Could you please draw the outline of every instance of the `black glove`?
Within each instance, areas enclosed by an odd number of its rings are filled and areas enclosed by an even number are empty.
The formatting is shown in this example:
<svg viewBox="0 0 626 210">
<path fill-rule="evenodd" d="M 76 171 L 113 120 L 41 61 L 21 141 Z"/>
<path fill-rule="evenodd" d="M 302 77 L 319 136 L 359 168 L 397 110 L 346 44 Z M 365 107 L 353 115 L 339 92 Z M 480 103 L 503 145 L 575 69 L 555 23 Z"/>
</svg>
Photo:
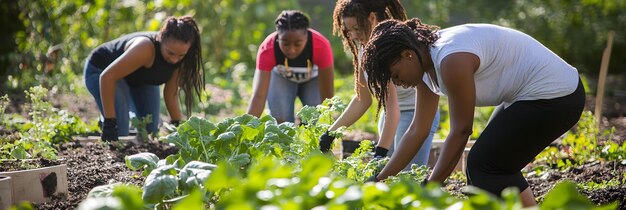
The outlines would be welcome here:
<svg viewBox="0 0 626 210">
<path fill-rule="evenodd" d="M 375 149 L 374 157 L 377 158 L 381 158 L 386 157 L 387 153 L 388 153 L 388 149 L 386 149 L 382 147 L 376 146 Z"/>
<path fill-rule="evenodd" d="M 421 186 L 424 187 L 428 184 L 428 178 L 426 178 L 421 182 Z"/>
<path fill-rule="evenodd" d="M 117 130 L 118 128 L 117 123 L 115 118 L 105 118 L 102 129 L 101 139 L 104 141 L 118 141 L 118 135 Z"/>
<path fill-rule="evenodd" d="M 366 184 L 368 182 L 378 182 L 381 180 L 378 180 L 377 175 L 378 177 L 378 173 L 377 173 L 373 175 L 369 177 L 369 178 L 365 180 Z"/>
<path fill-rule="evenodd" d="M 328 152 L 329 151 L 332 144 L 334 140 L 334 137 L 330 136 L 328 131 L 327 131 L 320 137 L 319 146 L 320 146 L 320 150 L 324 153 Z"/>
<path fill-rule="evenodd" d="M 171 120 L 170 123 L 171 124 L 175 127 L 177 128 L 180 124 L 181 123 L 180 120 Z"/>
</svg>

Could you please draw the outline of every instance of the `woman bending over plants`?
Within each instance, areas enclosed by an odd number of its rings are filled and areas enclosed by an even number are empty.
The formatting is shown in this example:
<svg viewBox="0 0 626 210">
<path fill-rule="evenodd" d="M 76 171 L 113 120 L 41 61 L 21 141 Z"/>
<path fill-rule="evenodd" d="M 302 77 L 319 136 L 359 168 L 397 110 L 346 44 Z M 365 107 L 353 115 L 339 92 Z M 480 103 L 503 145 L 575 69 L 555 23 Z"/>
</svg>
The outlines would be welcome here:
<svg viewBox="0 0 626 210">
<path fill-rule="evenodd" d="M 258 51 L 253 86 L 253 93 L 246 113 L 259 117 L 263 112 L 266 99 L 270 113 L 279 123 L 285 121 L 294 122 L 294 103 L 297 96 L 304 105 L 317 106 L 326 98 L 332 98 L 334 94 L 333 63 L 332 49 L 329 42 L 323 35 L 309 27 L 309 20 L 302 12 L 293 10 L 285 10 L 275 20 L 276 31 L 265 38 Z"/>
<path fill-rule="evenodd" d="M 390 82 L 407 87 L 417 87 L 415 108 L 416 112 L 410 127 L 403 137 L 397 150 L 382 171 L 369 180 L 381 180 L 399 172 L 420 148 L 430 132 L 430 126 L 436 115 L 439 96 L 448 96 L 451 129 L 442 149 L 442 153 L 427 181 L 442 182 L 451 174 L 464 149 L 472 128 L 475 106 L 497 106 L 490 121 L 473 146 L 467 158 L 467 184 L 482 188 L 498 196 L 504 188 L 514 186 L 520 190 L 523 206 L 537 205 L 532 191 L 520 170 L 549 144 L 576 124 L 581 115 L 585 101 L 585 92 L 576 69 L 533 38 L 519 31 L 491 24 L 466 24 L 440 30 L 435 26 L 424 24 L 416 18 L 407 21 L 387 20 L 376 26 L 365 49 L 361 68 L 369 75 L 368 86 L 380 101 L 379 108 L 386 106 Z"/>
<path fill-rule="evenodd" d="M 172 124 L 177 125 L 182 117 L 178 100 L 179 86 L 185 94 L 185 104 L 189 115 L 194 99 L 194 93 L 199 96 L 204 84 L 204 79 L 201 54 L 200 34 L 195 20 L 189 16 L 185 16 L 178 18 L 169 16 L 159 32 L 135 32 L 105 43 L 96 48 L 88 58 L 84 69 L 85 83 L 89 91 L 93 96 L 104 119 L 102 123 L 102 140 L 106 141 L 117 140 L 118 136 L 126 136 L 129 132 L 129 111 L 133 112 L 141 119 L 151 114 L 152 119 L 146 128 L 149 133 L 158 132 L 158 128 L 160 108 L 160 85 L 165 84 L 163 95 L 167 109 L 170 115 Z"/>
</svg>

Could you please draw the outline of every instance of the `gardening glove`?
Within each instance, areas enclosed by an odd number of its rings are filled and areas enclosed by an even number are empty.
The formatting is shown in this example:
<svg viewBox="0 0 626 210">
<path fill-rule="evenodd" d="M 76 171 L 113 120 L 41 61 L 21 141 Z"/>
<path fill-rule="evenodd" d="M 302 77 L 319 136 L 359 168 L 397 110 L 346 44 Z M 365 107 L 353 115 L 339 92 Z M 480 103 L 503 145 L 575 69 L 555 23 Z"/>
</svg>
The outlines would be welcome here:
<svg viewBox="0 0 626 210">
<path fill-rule="evenodd" d="M 320 150 L 324 153 L 328 152 L 329 151 L 334 139 L 334 137 L 330 136 L 328 131 L 326 131 L 320 138 L 319 144 L 320 148 Z"/>
<path fill-rule="evenodd" d="M 382 158 L 386 157 L 387 153 L 388 153 L 388 149 L 382 148 L 384 147 L 376 146 L 375 149 L 374 158 Z"/>
<path fill-rule="evenodd" d="M 366 178 L 365 183 L 370 182 L 378 182 L 381 180 L 378 180 L 377 175 L 378 177 L 378 173 L 375 174 L 371 176 L 367 179 Z"/>
<path fill-rule="evenodd" d="M 118 130 L 116 119 L 114 118 L 105 118 L 102 129 L 101 139 L 104 141 L 118 141 L 118 137 L 117 128 Z"/>
<path fill-rule="evenodd" d="M 164 127 L 169 131 L 167 132 L 176 132 L 178 127 L 181 123 L 181 121 L 179 120 L 172 120 L 168 123 L 164 123 Z"/>
<path fill-rule="evenodd" d="M 170 123 L 171 124 L 175 127 L 177 128 L 180 124 L 181 123 L 180 120 L 171 120 Z"/>
<path fill-rule="evenodd" d="M 428 178 L 426 178 L 421 182 L 421 186 L 424 187 L 428 184 Z"/>
</svg>

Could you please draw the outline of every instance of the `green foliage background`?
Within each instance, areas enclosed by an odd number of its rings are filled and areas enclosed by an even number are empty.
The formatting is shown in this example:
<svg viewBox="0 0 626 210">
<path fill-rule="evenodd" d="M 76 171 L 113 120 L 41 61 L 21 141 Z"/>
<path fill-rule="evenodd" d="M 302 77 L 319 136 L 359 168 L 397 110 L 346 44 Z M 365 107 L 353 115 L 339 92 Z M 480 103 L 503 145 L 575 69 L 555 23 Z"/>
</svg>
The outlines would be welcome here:
<svg viewBox="0 0 626 210">
<path fill-rule="evenodd" d="M 126 33 L 142 30 L 158 30 L 163 19 L 170 15 L 192 14 L 199 22 L 203 38 L 203 55 L 208 72 L 207 79 L 226 76 L 239 64 L 245 71 L 242 76 L 246 78 L 252 77 L 257 46 L 265 36 L 274 30 L 273 20 L 282 9 L 299 9 L 310 15 L 313 27 L 328 37 L 333 45 L 337 71 L 343 75 L 350 75 L 352 68 L 349 57 L 344 51 L 338 38 L 332 35 L 332 12 L 335 1 L 293 0 L 213 0 L 199 1 L 183 0 L 179 1 L 167 0 L 154 1 L 142 0 L 109 1 L 103 0 L 33 0 L 29 1 L 0 1 L 0 10 L 3 14 L 0 20 L 3 26 L 2 41 L 0 52 L 0 80 L 3 92 L 21 92 L 32 85 L 58 86 L 66 90 L 75 90 L 82 86 L 81 75 L 83 64 L 90 51 L 98 45 Z M 626 0 L 580 0 L 518 1 L 506 0 L 402 0 L 410 17 L 419 17 L 427 23 L 436 24 L 443 27 L 472 22 L 494 23 L 515 28 L 530 34 L 585 73 L 593 73 L 597 71 L 606 42 L 606 35 L 609 30 L 615 30 L 617 35 L 613 49 L 613 58 L 625 57 L 626 51 Z M 612 59 L 610 73 L 624 73 L 625 59 Z M 46 62 L 54 64 L 46 72 Z M 58 48 L 56 55 L 52 50 Z"/>
<path fill-rule="evenodd" d="M 117 1 L 95 0 L 31 0 L 27 1 L 0 1 L 0 24 L 4 27 L 0 37 L 0 94 L 21 95 L 30 87 L 40 84 L 47 88 L 80 94 L 87 94 L 82 77 L 83 65 L 88 54 L 98 45 L 127 33 L 144 30 L 158 30 L 166 16 L 193 15 L 199 23 L 202 36 L 203 55 L 207 83 L 230 91 L 233 95 L 226 104 L 201 103 L 193 112 L 212 115 L 225 108 L 230 110 L 236 115 L 243 114 L 251 89 L 257 48 L 266 36 L 274 30 L 274 20 L 282 9 L 300 9 L 310 16 L 312 27 L 326 36 L 331 42 L 335 59 L 336 79 L 336 93 L 345 103 L 353 96 L 351 56 L 343 49 L 340 39 L 332 34 L 332 12 L 336 1 L 300 0 L 207 0 L 203 1 L 181 0 L 129 0 Z M 626 0 L 533 0 L 523 1 L 499 0 L 401 0 L 410 17 L 419 17 L 426 23 L 438 25 L 443 28 L 464 23 L 492 23 L 511 27 L 530 34 L 574 66 L 593 81 L 597 74 L 608 31 L 616 31 L 609 73 L 623 79 L 625 72 L 626 60 L 618 58 L 626 57 Z M 357 124 L 356 128 L 370 132 L 376 132 L 375 111 L 371 110 Z M 444 102 L 441 128 L 444 132 L 447 128 L 446 107 Z M 626 80 L 622 79 L 622 85 L 607 87 L 609 93 L 614 89 L 626 89 Z M 214 93 L 208 90 L 201 98 L 210 99 Z M 484 115 L 486 120 L 491 111 L 484 109 Z M 362 122 L 368 124 L 360 128 Z M 587 91 L 593 93 L 593 87 Z"/>
</svg>

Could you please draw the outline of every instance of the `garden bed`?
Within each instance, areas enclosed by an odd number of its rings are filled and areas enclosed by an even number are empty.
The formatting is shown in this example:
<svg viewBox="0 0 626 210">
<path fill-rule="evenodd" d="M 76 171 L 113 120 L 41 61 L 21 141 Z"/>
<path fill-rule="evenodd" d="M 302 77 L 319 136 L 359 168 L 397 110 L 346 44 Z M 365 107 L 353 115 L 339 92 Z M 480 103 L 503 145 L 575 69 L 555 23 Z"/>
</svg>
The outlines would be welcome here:
<svg viewBox="0 0 626 210">
<path fill-rule="evenodd" d="M 141 145 L 137 145 L 130 143 L 118 147 L 113 144 L 96 144 L 84 146 L 77 142 L 66 145 L 59 152 L 59 157 L 65 159 L 65 162 L 68 166 L 68 174 L 69 192 L 66 197 L 57 197 L 48 202 L 37 205 L 36 209 L 75 209 L 79 203 L 85 199 L 88 192 L 94 187 L 107 184 L 111 182 L 123 182 L 138 185 L 142 185 L 145 177 L 141 177 L 140 172 L 130 170 L 126 167 L 124 157 L 127 155 L 135 154 L 141 152 L 151 152 L 162 158 L 175 153 L 176 149 L 165 144 L 157 142 L 151 142 Z"/>
<path fill-rule="evenodd" d="M 174 154 L 176 149 L 162 143 L 155 142 L 139 145 L 131 143 L 125 144 L 104 144 L 97 142 L 90 144 L 81 144 L 76 141 L 62 145 L 59 151 L 59 157 L 63 161 L 46 163 L 42 165 L 63 163 L 68 165 L 68 194 L 63 197 L 55 197 L 51 201 L 36 205 L 36 209 L 75 209 L 79 203 L 85 200 L 88 192 L 94 187 L 114 182 L 122 182 L 142 186 L 146 177 L 141 176 L 140 171 L 132 171 L 125 164 L 124 156 L 144 152 L 155 153 L 160 158 L 164 158 L 170 154 Z M 558 181 L 571 180 L 579 184 L 582 193 L 598 204 L 602 204 L 616 201 L 621 202 L 619 209 L 626 209 L 625 197 L 626 193 L 626 186 L 619 185 L 599 187 L 594 187 L 590 182 L 600 183 L 618 179 L 626 179 L 626 166 L 620 163 L 608 162 L 596 162 L 587 163 L 582 166 L 564 170 L 554 169 L 548 169 L 539 174 L 531 172 L 526 176 L 535 194 L 540 200 Z M 616 127 L 613 139 L 620 143 L 626 138 L 626 117 L 615 117 L 602 122 L 601 127 L 606 128 L 612 126 Z M 445 188 L 449 192 L 455 195 L 462 196 L 461 189 L 466 183 L 461 176 L 452 176 Z M 375 135 L 364 137 L 358 133 L 345 138 L 353 139 L 374 139 Z M 84 109 L 75 107 L 79 113 L 95 109 Z M 3 164 L 0 167 L 17 167 Z M 81 113 L 86 118 L 92 114 Z M 6 131 L 5 134 L 12 135 L 10 131 Z M 4 168 L 0 171 L 9 170 Z"/>
</svg>

